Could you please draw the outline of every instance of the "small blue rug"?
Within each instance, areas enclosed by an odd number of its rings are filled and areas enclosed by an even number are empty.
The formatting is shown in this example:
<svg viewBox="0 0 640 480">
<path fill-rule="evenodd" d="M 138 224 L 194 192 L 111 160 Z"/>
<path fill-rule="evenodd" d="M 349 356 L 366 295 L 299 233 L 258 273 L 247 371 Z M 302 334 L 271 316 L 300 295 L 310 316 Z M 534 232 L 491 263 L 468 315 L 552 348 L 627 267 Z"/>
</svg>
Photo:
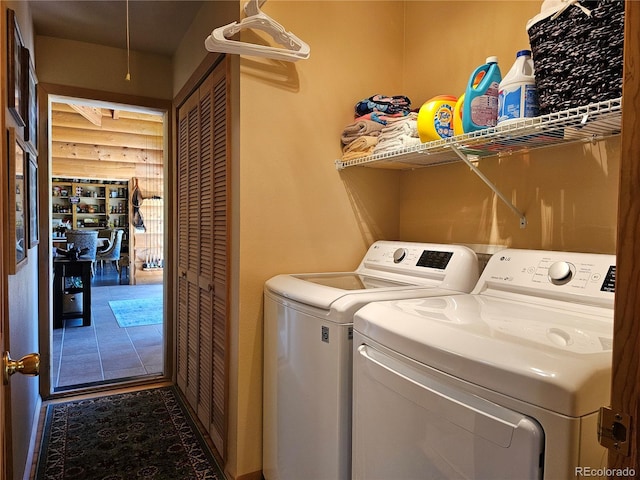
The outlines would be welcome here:
<svg viewBox="0 0 640 480">
<path fill-rule="evenodd" d="M 156 324 L 161 324 L 163 321 L 163 302 L 162 297 L 158 296 L 137 299 L 117 300 L 109 301 L 109 305 L 120 327 L 123 328 Z"/>
</svg>

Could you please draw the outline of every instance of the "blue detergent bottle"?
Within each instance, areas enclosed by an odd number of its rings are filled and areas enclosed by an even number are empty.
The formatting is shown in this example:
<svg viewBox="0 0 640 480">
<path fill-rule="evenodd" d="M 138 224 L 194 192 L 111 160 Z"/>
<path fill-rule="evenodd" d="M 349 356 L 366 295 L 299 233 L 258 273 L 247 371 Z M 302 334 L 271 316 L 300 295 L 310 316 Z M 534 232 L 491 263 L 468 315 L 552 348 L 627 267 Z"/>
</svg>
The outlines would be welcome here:
<svg viewBox="0 0 640 480">
<path fill-rule="evenodd" d="M 486 63 L 477 67 L 470 77 L 466 88 L 462 119 L 464 132 L 467 133 L 491 127 L 496 126 L 498 117 L 498 103 L 499 85 L 502 79 L 497 57 L 491 56 L 486 59 Z"/>
</svg>

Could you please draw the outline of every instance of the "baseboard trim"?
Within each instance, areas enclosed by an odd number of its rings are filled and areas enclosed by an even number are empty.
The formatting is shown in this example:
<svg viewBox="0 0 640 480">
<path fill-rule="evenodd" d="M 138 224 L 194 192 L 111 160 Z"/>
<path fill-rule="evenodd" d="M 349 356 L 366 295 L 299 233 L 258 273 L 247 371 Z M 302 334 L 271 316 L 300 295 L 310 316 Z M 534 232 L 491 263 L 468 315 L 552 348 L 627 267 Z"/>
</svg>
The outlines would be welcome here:
<svg viewBox="0 0 640 480">
<path fill-rule="evenodd" d="M 40 395 L 38 395 L 35 409 L 34 410 L 34 418 L 33 418 L 28 452 L 25 462 L 23 476 L 23 480 L 29 480 L 34 477 L 31 475 L 34 473 L 37 462 L 37 456 L 39 453 L 39 445 L 41 434 L 41 428 L 43 424 L 44 418 L 42 407 L 42 399 Z"/>
<path fill-rule="evenodd" d="M 263 480 L 264 478 L 260 469 L 259 471 L 249 472 L 251 473 L 244 474 L 235 478 L 234 480 Z M 232 478 L 234 477 L 228 473 L 230 472 L 226 471 L 225 470 L 225 474 L 228 478 Z"/>
</svg>

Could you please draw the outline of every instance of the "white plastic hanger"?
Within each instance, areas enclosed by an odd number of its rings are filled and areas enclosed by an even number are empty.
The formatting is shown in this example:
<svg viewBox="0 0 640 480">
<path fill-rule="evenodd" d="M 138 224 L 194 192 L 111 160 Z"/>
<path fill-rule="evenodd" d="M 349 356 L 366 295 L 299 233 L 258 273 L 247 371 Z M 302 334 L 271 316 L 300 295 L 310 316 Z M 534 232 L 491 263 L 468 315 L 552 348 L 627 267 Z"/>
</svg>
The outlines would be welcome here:
<svg viewBox="0 0 640 480">
<path fill-rule="evenodd" d="M 213 52 L 230 53 L 263 57 L 293 62 L 310 57 L 310 46 L 290 32 L 285 31 L 284 27 L 260 10 L 260 6 L 267 0 L 250 0 L 244 6 L 244 11 L 248 16 L 239 22 L 235 22 L 215 29 L 205 40 L 205 46 L 207 50 Z M 247 28 L 261 30 L 271 35 L 275 41 L 286 48 L 280 48 L 232 40 L 228 38 Z"/>
</svg>

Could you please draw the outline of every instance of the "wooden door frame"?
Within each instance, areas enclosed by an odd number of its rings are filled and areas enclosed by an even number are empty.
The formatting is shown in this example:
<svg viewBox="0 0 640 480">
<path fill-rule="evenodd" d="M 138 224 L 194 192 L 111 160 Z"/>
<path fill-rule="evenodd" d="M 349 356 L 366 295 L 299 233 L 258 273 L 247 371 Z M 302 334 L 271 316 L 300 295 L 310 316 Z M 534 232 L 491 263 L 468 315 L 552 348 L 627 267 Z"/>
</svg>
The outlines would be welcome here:
<svg viewBox="0 0 640 480">
<path fill-rule="evenodd" d="M 11 418 L 10 389 L 5 387 L 0 377 L 0 480 L 9 480 L 13 478 L 11 438 L 10 437 L 11 431 L 10 426 Z M 8 271 L 5 256 L 5 228 L 0 235 L 0 293 L 3 297 L 0 301 L 0 355 L 9 349 L 8 320 L 8 283 L 7 279 Z M 4 95 L 0 99 L 0 124 L 2 131 L 0 142 L 0 156 L 3 166 L 0 170 L 0 185 L 8 185 L 6 157 L 7 147 L 7 141 L 5 115 L 6 111 L 6 101 Z M 8 224 L 8 219 L 6 189 L 1 189 L 0 194 L 0 222 L 3 226 Z M 7 73 L 6 68 L 6 49 L 4 40 L 0 40 L 0 73 L 0 80 L 5 85 Z M 7 8 L 4 1 L 0 1 L 0 9 L 2 16 L 0 23 L 0 39 L 6 39 L 7 31 Z M 2 88 L 3 95 L 6 90 Z"/>
<path fill-rule="evenodd" d="M 4 387 L 2 379 L 0 379 L 0 480 L 7 480 L 12 477 L 11 466 L 11 451 L 9 450 L 10 444 L 5 441 L 5 433 L 9 431 L 7 423 L 10 418 L 10 407 L 9 389 Z M 6 277 L 7 273 L 4 260 L 4 255 L 0 254 L 0 291 L 2 295 L 2 300 L 0 306 L 0 354 L 8 350 L 8 339 L 5 343 L 5 333 L 7 314 L 7 304 L 8 294 L 6 284 Z M 5 195 L 0 193 L 0 222 L 5 225 L 4 221 L 6 217 L 4 213 L 5 203 Z M 1 167 L 0 172 L 0 184 L 5 185 L 6 177 L 5 173 L 6 169 Z M 4 233 L 0 237 L 0 252 L 4 252 Z M 0 143 L 3 153 L 7 145 L 4 134 Z"/>
<path fill-rule="evenodd" d="M 640 367 L 637 349 L 640 344 L 640 323 L 636 317 L 640 309 L 640 297 L 638 293 L 640 273 L 640 85 L 640 42 L 637 35 L 640 30 L 640 2 L 626 0 L 625 7 L 624 71 L 622 122 L 622 133 L 618 209 L 616 288 L 612 371 L 611 404 L 613 412 L 621 412 L 631 415 L 631 428 L 628 432 L 631 450 L 630 456 L 624 456 L 610 451 L 608 462 L 610 468 L 632 468 L 640 475 L 638 460 L 638 444 L 640 381 Z"/>
<path fill-rule="evenodd" d="M 0 480 L 7 480 L 11 479 L 13 475 L 12 468 L 12 459 L 11 442 L 4 437 L 10 432 L 10 420 L 11 416 L 10 401 L 10 390 L 4 386 L 2 379 L 0 377 Z M 9 350 L 8 337 L 8 302 L 7 277 L 8 272 L 6 268 L 5 255 L 0 253 L 0 290 L 2 297 L 0 304 L 0 354 Z M 4 191 L 0 196 L 0 221 L 3 226 L 7 224 L 6 220 L 7 216 L 5 212 L 6 201 Z M 6 168 L 0 168 L 0 185 L 7 185 Z M 6 143 L 6 135 L 3 133 L 0 143 L 3 153 L 1 158 L 5 158 L 4 153 L 7 147 Z M 0 252 L 4 252 L 5 238 L 5 233 L 0 234 Z M 4 117 L 0 123 L 4 126 Z M 2 110 L 4 110 L 4 103 L 2 103 Z M 2 165 L 6 166 L 3 160 Z"/>
<path fill-rule="evenodd" d="M 8 423 L 10 420 L 10 400 L 9 389 L 4 387 L 2 379 L 0 379 L 0 480 L 7 480 L 12 478 L 11 457 L 10 442 L 5 441 L 6 432 L 10 432 Z M 0 254 L 0 291 L 2 295 L 2 300 L 0 306 L 0 354 L 8 350 L 8 338 L 5 342 L 5 333 L 8 317 L 7 312 L 7 304 L 8 294 L 6 284 L 7 271 L 5 267 L 4 255 Z M 0 222 L 5 225 L 4 221 L 6 217 L 4 213 L 5 205 L 5 195 L 0 193 Z M 6 179 L 5 168 L 0 168 L 0 184 L 5 185 Z M 4 233 L 0 237 L 0 252 L 4 252 Z M 0 143 L 3 153 L 7 145 L 4 134 Z"/>
<path fill-rule="evenodd" d="M 38 87 L 39 113 L 39 138 L 41 139 L 39 149 L 39 193 L 41 200 L 41 212 L 46 212 L 44 199 L 50 198 L 49 181 L 51 175 L 49 157 L 49 100 L 51 96 L 79 98 L 114 104 L 120 104 L 157 110 L 165 114 L 164 129 L 164 166 L 165 170 L 164 187 L 166 192 L 170 192 L 174 174 L 172 158 L 172 134 L 173 116 L 171 100 L 167 100 L 45 83 L 40 83 Z M 51 389 L 50 366 L 52 344 L 51 338 L 52 308 L 50 297 L 52 289 L 52 270 L 48 260 L 51 256 L 51 247 L 48 214 L 40 214 L 40 234 L 38 276 L 39 339 L 41 358 L 41 371 L 47 375 L 40 375 L 40 395 L 45 400 L 59 395 L 53 394 Z M 172 223 L 167 220 L 165 236 L 165 274 L 164 278 L 165 324 L 164 347 L 165 353 L 164 377 L 168 379 L 172 378 L 174 368 L 173 341 L 173 296 L 169 294 L 174 289 L 172 268 L 173 246 Z M 173 197 L 168 194 L 164 212 L 165 217 L 170 220 L 173 207 Z M 106 385 L 82 390 L 101 391 L 110 389 L 113 385 Z M 146 380 L 135 380 L 135 384 L 146 383 Z M 149 380 L 157 383 L 158 379 Z"/>
<path fill-rule="evenodd" d="M 8 480 L 13 477 L 11 443 L 5 439 L 5 435 L 10 432 L 10 420 L 11 416 L 10 401 L 10 390 L 3 385 L 3 381 L 0 377 L 0 480 Z M 8 335 L 8 296 L 7 279 L 8 271 L 6 267 L 5 255 L 1 252 L 5 252 L 5 236 L 3 232 L 0 236 L 0 290 L 2 297 L 0 304 L 0 354 L 9 350 Z M 0 123 L 3 127 L 2 137 L 0 141 L 1 155 L 3 168 L 0 168 L 0 185 L 7 185 L 7 169 L 4 160 L 7 146 L 4 117 L 4 98 L 0 102 L 2 106 L 0 114 Z M 6 208 L 6 194 L 4 190 L 0 194 L 0 223 L 5 226 L 8 222 Z M 5 38 L 5 28 L 1 28 L 1 38 Z M 4 65 L 4 54 L 1 54 L 0 59 Z M 5 12 L 4 3 L 1 3 L 1 10 Z M 3 25 L 6 20 L 2 20 Z"/>
</svg>

